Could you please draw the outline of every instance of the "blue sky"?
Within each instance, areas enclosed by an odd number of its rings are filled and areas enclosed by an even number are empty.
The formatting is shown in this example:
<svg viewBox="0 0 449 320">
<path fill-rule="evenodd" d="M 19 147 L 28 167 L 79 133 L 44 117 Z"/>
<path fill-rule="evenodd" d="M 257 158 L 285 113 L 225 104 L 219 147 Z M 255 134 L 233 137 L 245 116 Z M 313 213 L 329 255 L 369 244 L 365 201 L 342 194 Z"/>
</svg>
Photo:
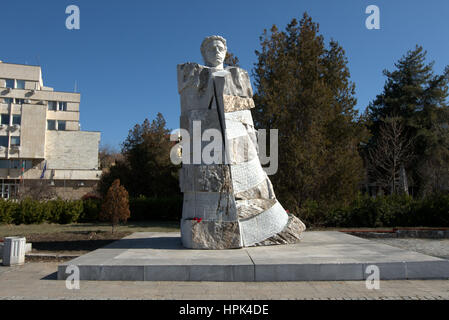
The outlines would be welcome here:
<svg viewBox="0 0 449 320">
<path fill-rule="evenodd" d="M 178 128 L 180 109 L 176 80 L 176 65 L 187 61 L 202 62 L 199 47 L 204 36 L 219 34 L 228 39 L 228 49 L 239 57 L 241 66 L 251 72 L 256 59 L 254 51 L 259 48 L 259 37 L 265 28 L 269 29 L 274 23 L 282 30 L 293 17 L 300 18 L 306 10 L 320 26 L 320 30 L 327 42 L 333 37 L 345 48 L 352 79 L 356 84 L 357 108 L 363 111 L 367 105 L 382 89 L 385 79 L 382 74 L 383 68 L 392 69 L 394 62 L 418 43 L 427 50 L 429 60 L 435 60 L 435 71 L 440 74 L 449 62 L 449 43 L 447 35 L 449 30 L 449 0 L 369 0 L 293 0 L 242 0 L 212 1 L 194 0 L 188 1 L 108 0 L 43 0 L 37 1 L 23 0 L 19 1 L 3 1 L 1 9 L 0 27 L 3 33 L 0 48 L 0 61 L 43 66 L 44 83 L 60 91 L 73 91 L 76 80 L 81 96 L 81 130 L 102 131 L 102 143 L 118 147 L 133 126 L 146 118 L 153 119 L 158 112 L 162 113 L 171 129 Z M 365 8 L 372 3 L 380 8 L 381 30 L 369 30 L 365 28 Z M 71 4 L 79 5 L 81 13 L 81 30 L 67 30 L 65 8 Z"/>
</svg>

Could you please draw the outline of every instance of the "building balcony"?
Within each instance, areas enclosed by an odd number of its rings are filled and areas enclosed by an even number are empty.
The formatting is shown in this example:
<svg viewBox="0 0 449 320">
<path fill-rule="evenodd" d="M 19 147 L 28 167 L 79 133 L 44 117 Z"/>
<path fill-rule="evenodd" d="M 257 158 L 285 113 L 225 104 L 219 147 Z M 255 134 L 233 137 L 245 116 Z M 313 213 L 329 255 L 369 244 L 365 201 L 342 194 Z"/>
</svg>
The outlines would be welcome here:
<svg viewBox="0 0 449 320">
<path fill-rule="evenodd" d="M 78 93 L 67 92 L 53 91 L 48 91 L 29 89 L 18 89 L 4 88 L 0 88 L 0 97 L 4 98 L 8 98 L 29 99 L 43 101 L 62 101 L 75 103 L 80 104 L 80 94 Z"/>
<path fill-rule="evenodd" d="M 16 124 L 8 126 L 8 128 L 7 129 L 12 132 L 18 131 L 20 129 L 20 125 Z"/>
<path fill-rule="evenodd" d="M 50 169 L 45 171 L 44 175 L 44 179 L 47 180 L 99 180 L 101 174 L 101 170 L 66 170 Z M 17 169 L 0 169 L 0 179 L 21 179 L 21 169 L 19 168 Z M 41 169 L 32 168 L 25 171 L 23 177 L 26 180 L 37 180 L 41 178 L 43 170 Z"/>
</svg>

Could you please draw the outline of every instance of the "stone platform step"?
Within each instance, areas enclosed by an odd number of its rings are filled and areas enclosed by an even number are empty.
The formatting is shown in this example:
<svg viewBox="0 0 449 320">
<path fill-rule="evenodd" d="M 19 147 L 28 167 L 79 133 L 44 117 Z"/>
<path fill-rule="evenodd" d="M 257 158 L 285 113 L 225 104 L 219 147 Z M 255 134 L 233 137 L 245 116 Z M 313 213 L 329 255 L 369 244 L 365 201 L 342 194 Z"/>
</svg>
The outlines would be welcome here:
<svg viewBox="0 0 449 320">
<path fill-rule="evenodd" d="M 303 241 L 297 244 L 225 250 L 198 250 L 186 249 L 182 247 L 179 233 L 137 233 L 58 266 L 58 279 L 62 280 L 69 276 L 65 272 L 69 265 L 76 265 L 80 271 L 80 280 L 165 281 L 324 281 L 365 280 L 370 274 L 365 272 L 370 265 L 375 265 L 380 269 L 380 280 L 411 279 L 449 279 L 449 260 L 442 259 L 390 246 L 338 232 L 305 232 Z"/>
</svg>

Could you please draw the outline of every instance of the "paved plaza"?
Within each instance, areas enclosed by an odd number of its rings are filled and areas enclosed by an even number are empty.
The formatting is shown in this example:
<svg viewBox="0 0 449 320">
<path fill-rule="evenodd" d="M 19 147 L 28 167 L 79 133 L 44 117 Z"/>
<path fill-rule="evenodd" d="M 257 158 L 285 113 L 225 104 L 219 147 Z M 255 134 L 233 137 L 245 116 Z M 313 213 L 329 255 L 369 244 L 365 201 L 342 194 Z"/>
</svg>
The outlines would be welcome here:
<svg viewBox="0 0 449 320">
<path fill-rule="evenodd" d="M 135 233 L 127 237 L 61 265 L 58 271 L 58 278 L 62 280 L 67 277 L 66 268 L 71 265 L 75 265 L 80 269 L 80 280 L 172 281 L 242 281 L 246 282 L 289 281 L 351 281 L 364 280 L 372 273 L 371 269 L 373 265 L 379 268 L 380 280 L 394 280 L 449 279 L 449 260 L 435 257 L 335 231 L 304 232 L 304 238 L 300 243 L 274 246 L 269 246 L 224 250 L 197 250 L 187 249 L 182 246 L 179 233 L 161 233 L 149 232 Z"/>
<path fill-rule="evenodd" d="M 62 262 L 27 262 L 24 266 L 5 267 L 0 265 L 0 299 L 157 299 L 228 300 L 312 299 L 326 300 L 367 299 L 449 300 L 449 280 L 381 280 L 379 289 L 368 289 L 364 280 L 358 281 L 272 281 L 268 282 L 218 281 L 90 281 L 80 280 L 80 290 L 70 290 L 66 288 L 66 282 L 62 280 L 57 280 L 57 271 Z M 420 257 L 424 255 L 432 261 L 431 253 L 445 258 L 445 249 L 442 243 L 448 240 L 426 240 L 418 239 L 375 241 L 344 235 L 340 239 L 353 240 L 353 245 L 366 246 L 362 251 L 367 255 L 371 253 L 365 249 L 367 244 L 381 245 L 383 249 L 392 252 L 409 252 L 409 257 Z M 326 239 L 331 240 L 335 233 L 324 233 L 328 237 L 319 236 L 322 240 L 320 255 L 324 258 L 332 251 L 326 245 Z M 303 247 L 307 247 L 308 241 L 312 241 L 319 234 L 310 232 L 308 237 L 304 238 Z M 164 249 L 174 251 L 175 247 L 168 246 Z M 421 253 L 409 251 L 416 248 L 420 249 Z M 139 252 L 139 248 L 134 248 L 134 253 Z M 176 233 L 172 233 L 172 237 L 176 237 Z M 334 251 L 339 247 L 335 246 Z M 270 248 L 260 248 L 266 250 Z"/>
<path fill-rule="evenodd" d="M 56 281 L 57 262 L 36 262 L 10 268 L 0 266 L 0 299 L 172 299 L 213 300 L 218 299 L 247 300 L 294 299 L 401 299 L 423 300 L 449 299 L 449 280 L 388 280 L 380 281 L 380 290 L 368 290 L 364 281 L 324 281 L 302 282 L 184 282 L 176 281 L 172 282 L 162 281 L 153 282 L 135 281 L 80 281 L 80 290 L 68 290 L 64 281 Z"/>
</svg>

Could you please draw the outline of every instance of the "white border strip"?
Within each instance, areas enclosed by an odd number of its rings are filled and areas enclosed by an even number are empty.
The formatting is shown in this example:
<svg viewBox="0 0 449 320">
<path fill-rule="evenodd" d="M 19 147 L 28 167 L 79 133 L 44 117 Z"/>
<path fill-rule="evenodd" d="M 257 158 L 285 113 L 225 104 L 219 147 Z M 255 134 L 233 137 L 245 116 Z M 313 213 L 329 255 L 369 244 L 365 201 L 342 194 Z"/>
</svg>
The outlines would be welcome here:
<svg viewBox="0 0 449 320">
<path fill-rule="evenodd" d="M 258 215 L 249 219 L 240 221 L 242 240 L 243 246 L 251 246 L 275 235 L 283 231 L 288 222 L 288 215 L 279 202 L 276 202 L 274 206 Z"/>
</svg>

